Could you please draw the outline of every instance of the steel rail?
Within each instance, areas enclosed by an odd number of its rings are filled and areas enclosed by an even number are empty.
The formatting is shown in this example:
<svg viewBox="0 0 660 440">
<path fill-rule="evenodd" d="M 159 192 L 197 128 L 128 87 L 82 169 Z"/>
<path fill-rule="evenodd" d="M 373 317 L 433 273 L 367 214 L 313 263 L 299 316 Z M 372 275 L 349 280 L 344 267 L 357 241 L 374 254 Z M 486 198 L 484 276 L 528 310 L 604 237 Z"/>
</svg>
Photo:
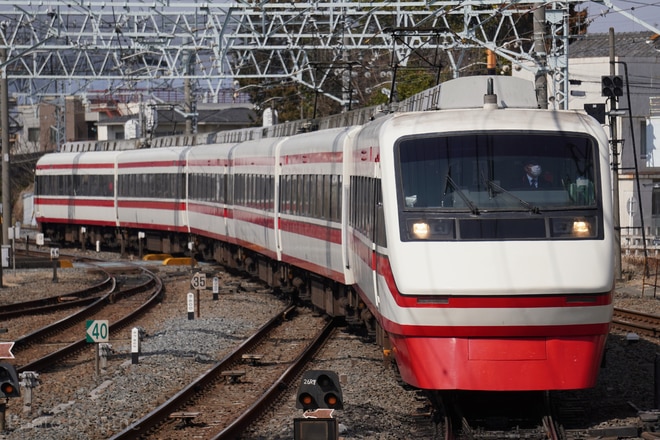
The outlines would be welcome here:
<svg viewBox="0 0 660 440">
<path fill-rule="evenodd" d="M 210 438 L 214 440 L 226 440 L 238 438 L 242 432 L 272 405 L 287 390 L 292 386 L 295 379 L 300 376 L 305 365 L 307 365 L 318 349 L 324 345 L 336 327 L 336 322 L 332 319 L 326 325 L 318 334 L 309 346 L 294 360 L 292 364 L 278 379 L 270 388 L 241 415 L 235 419 L 232 423 L 216 435 Z"/>
<path fill-rule="evenodd" d="M 219 361 L 205 373 L 186 386 L 165 402 L 129 426 L 124 430 L 114 435 L 111 440 L 137 439 L 149 435 L 150 431 L 156 428 L 167 420 L 170 414 L 183 406 L 204 389 L 219 378 L 222 371 L 241 360 L 242 355 L 248 352 L 268 335 L 271 331 L 282 323 L 288 314 L 295 310 L 296 306 L 290 303 L 260 328 L 249 338 L 242 343 L 234 350 Z M 226 429 L 231 429 L 232 433 L 238 432 L 245 427 L 245 422 L 249 423 L 253 416 L 247 416 L 243 414 Z M 254 411 L 264 405 L 263 397 L 253 404 L 247 412 Z M 282 383 L 281 378 L 265 393 L 269 395 Z M 318 336 L 310 346 L 318 345 Z M 300 354 L 296 361 L 307 356 Z M 320 332 L 325 335 L 327 330 Z M 231 438 L 227 436 L 217 438 Z"/>
<path fill-rule="evenodd" d="M 627 331 L 636 332 L 646 335 L 656 337 L 660 337 L 660 316 L 626 309 L 614 308 L 613 317 L 611 322 L 613 327 L 619 329 Z"/>
<path fill-rule="evenodd" d="M 94 296 L 101 292 L 110 290 L 115 288 L 113 277 L 108 276 L 105 280 L 95 285 L 88 288 L 66 294 L 35 300 L 2 305 L 0 313 L 0 320 L 6 320 L 21 316 L 47 313 L 66 308 L 70 308 L 88 305 L 99 298 Z"/>
<path fill-rule="evenodd" d="M 149 309 L 159 302 L 162 296 L 163 288 L 162 281 L 154 274 L 145 270 L 143 272 L 151 277 L 149 280 L 141 285 L 135 286 L 120 293 L 119 297 L 126 297 L 137 294 L 149 289 L 153 289 L 154 291 L 147 301 L 120 320 L 113 323 L 109 326 L 109 330 L 110 334 L 115 333 L 123 328 L 143 314 Z M 83 338 L 43 357 L 27 364 L 17 368 L 17 372 L 32 371 L 42 371 L 49 368 L 55 363 L 72 355 L 82 350 L 89 345 L 85 338 Z M 27 336 L 34 338 L 32 342 L 39 339 L 52 332 L 57 331 L 61 328 L 68 327 L 80 321 L 85 317 L 99 310 L 103 307 L 104 303 L 113 300 L 114 290 L 97 301 L 91 306 L 85 310 L 84 316 L 79 314 L 74 315 L 76 320 L 63 325 L 62 321 L 68 321 L 68 319 L 60 321 L 52 325 L 33 333 Z M 23 337 L 20 343 L 25 346 L 27 343 Z"/>
</svg>

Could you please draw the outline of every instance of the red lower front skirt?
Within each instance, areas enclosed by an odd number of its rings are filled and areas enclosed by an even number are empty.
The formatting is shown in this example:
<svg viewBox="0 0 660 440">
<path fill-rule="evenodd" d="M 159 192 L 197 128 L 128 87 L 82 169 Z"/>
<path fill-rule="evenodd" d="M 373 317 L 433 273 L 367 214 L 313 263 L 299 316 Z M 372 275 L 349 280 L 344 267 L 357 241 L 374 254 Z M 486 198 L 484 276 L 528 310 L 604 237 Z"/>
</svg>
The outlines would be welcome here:
<svg viewBox="0 0 660 440">
<path fill-rule="evenodd" d="M 443 338 L 421 337 L 406 337 L 390 334 L 390 338 L 402 379 L 409 384 L 422 389 L 445 390 L 450 389 L 496 391 L 557 390 L 589 388 L 595 386 L 607 335 L 566 336 L 535 338 L 471 338 L 449 337 Z"/>
</svg>

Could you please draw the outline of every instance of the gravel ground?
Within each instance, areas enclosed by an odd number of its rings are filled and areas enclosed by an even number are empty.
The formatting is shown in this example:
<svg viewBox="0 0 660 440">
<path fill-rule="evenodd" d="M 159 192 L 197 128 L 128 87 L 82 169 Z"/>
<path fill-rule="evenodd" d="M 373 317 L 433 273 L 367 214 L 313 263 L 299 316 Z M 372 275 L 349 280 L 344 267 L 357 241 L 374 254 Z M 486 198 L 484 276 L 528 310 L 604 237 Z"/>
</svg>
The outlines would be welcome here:
<svg viewBox="0 0 660 440">
<path fill-rule="evenodd" d="M 210 293 L 201 306 L 201 319 L 188 320 L 185 311 L 185 296 L 189 288 L 188 279 L 169 284 L 164 302 L 138 324 L 146 332 L 139 364 L 131 365 L 129 331 L 111 342 L 114 353 L 105 372 L 96 378 L 92 362 L 87 359 L 88 373 L 85 377 L 71 377 L 64 368 L 40 374 L 41 385 L 35 389 L 32 407 L 27 411 L 20 398 L 9 401 L 6 417 L 7 432 L 0 433 L 0 439 L 104 439 L 119 431 L 168 397 L 163 394 L 167 384 L 177 382 L 182 386 L 219 358 L 221 353 L 250 334 L 269 317 L 272 310 L 282 305 L 277 298 L 257 292 L 245 292 L 222 295 L 219 301 L 210 301 Z M 358 336 L 339 329 L 331 344 L 322 351 L 313 368 L 336 370 L 342 378 L 345 409 L 334 413 L 340 422 L 341 436 L 346 440 L 435 439 L 434 428 L 428 417 L 420 417 L 427 409 L 418 392 L 399 386 L 391 370 L 384 364 L 381 351 L 374 345 L 366 343 Z M 635 408 L 646 410 L 654 407 L 653 384 L 654 361 L 658 350 L 657 341 L 643 338 L 635 343 L 628 342 L 625 334 L 612 333 L 607 345 L 607 362 L 600 374 L 596 389 L 581 392 L 594 399 L 594 404 L 587 412 L 591 428 L 639 424 Z M 40 295 L 50 296 L 60 290 L 64 292 L 94 281 L 85 270 L 67 269 L 59 271 L 59 284 L 52 283 L 52 270 L 4 272 L 5 289 L 0 289 L 0 305 Z M 302 411 L 295 409 L 294 393 L 272 410 L 243 438 L 250 439 L 293 439 L 293 419 L 302 416 Z M 660 314 L 660 303 L 649 289 L 643 299 L 639 274 L 634 267 L 626 269 L 627 281 L 618 284 L 616 306 L 638 309 Z"/>
</svg>

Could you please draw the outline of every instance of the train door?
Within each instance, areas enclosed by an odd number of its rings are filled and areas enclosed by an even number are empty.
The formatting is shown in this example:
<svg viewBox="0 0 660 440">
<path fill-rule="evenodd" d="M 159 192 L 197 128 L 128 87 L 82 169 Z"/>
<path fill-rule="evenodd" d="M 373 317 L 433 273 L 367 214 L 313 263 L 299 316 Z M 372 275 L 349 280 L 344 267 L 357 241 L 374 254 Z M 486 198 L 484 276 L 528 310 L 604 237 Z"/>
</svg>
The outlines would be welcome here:
<svg viewBox="0 0 660 440">
<path fill-rule="evenodd" d="M 273 215 L 274 247 L 277 261 L 282 261 L 282 236 L 280 224 L 281 224 L 281 204 L 282 200 L 281 193 L 282 189 L 283 161 L 281 157 L 282 144 L 289 138 L 285 138 L 276 144 L 273 151 L 273 155 L 275 158 L 272 181 L 273 187 Z"/>
<path fill-rule="evenodd" d="M 371 234 L 373 262 L 372 266 L 374 288 L 377 308 L 380 308 L 380 292 L 378 280 L 378 274 L 383 272 L 381 265 L 384 260 L 383 257 L 386 251 L 386 241 L 383 206 L 383 200 L 381 186 L 381 180 L 377 178 L 373 179 L 372 198 L 372 222 Z"/>
<path fill-rule="evenodd" d="M 351 200 L 350 204 L 351 214 L 350 218 L 351 234 L 351 244 L 354 261 L 353 272 L 355 276 L 355 280 L 363 294 L 368 304 L 375 308 L 374 312 L 378 312 L 380 303 L 377 287 L 377 271 L 379 252 L 376 241 L 376 219 L 378 209 L 376 205 L 376 193 L 380 191 L 380 180 L 373 177 L 363 176 L 351 176 Z"/>
</svg>

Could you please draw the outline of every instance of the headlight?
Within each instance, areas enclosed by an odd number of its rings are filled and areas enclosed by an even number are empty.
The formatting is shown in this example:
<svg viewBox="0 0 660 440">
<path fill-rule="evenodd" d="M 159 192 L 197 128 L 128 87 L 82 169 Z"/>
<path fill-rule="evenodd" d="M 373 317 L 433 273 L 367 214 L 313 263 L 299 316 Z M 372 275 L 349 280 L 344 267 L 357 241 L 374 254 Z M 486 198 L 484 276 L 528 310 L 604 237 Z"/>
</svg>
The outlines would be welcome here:
<svg viewBox="0 0 660 440">
<path fill-rule="evenodd" d="M 596 217 L 569 217 L 565 218 L 551 218 L 552 230 L 552 236 L 557 237 L 588 238 L 597 236 L 597 224 Z"/>
<path fill-rule="evenodd" d="M 451 240 L 455 239 L 454 232 L 454 219 L 418 219 L 407 219 L 406 223 L 407 229 L 407 236 L 409 240 Z"/>
<path fill-rule="evenodd" d="M 430 231 L 430 227 L 428 223 L 422 221 L 413 223 L 412 228 L 412 233 L 413 237 L 420 239 L 424 239 L 428 238 Z"/>
<path fill-rule="evenodd" d="M 574 220 L 573 225 L 573 235 L 581 237 L 589 236 L 591 228 L 589 223 L 587 221 L 581 220 Z"/>
</svg>

